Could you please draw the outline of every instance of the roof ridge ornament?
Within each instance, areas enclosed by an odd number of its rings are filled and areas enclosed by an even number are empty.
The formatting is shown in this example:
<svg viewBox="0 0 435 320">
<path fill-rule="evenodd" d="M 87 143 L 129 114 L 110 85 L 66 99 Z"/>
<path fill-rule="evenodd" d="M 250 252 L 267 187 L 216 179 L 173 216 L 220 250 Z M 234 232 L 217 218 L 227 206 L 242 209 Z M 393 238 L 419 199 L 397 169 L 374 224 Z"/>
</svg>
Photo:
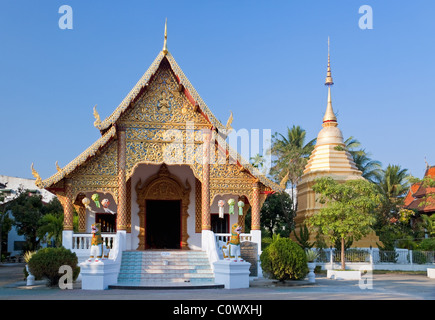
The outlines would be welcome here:
<svg viewBox="0 0 435 320">
<path fill-rule="evenodd" d="M 167 44 L 167 17 L 165 21 L 165 26 L 164 41 L 163 49 L 162 50 L 165 55 L 168 53 Z"/>
<path fill-rule="evenodd" d="M 40 187 L 42 183 L 42 180 L 39 174 L 34 168 L 34 164 L 32 162 L 31 166 L 32 174 L 36 179 L 35 184 L 38 187 Z"/>
<path fill-rule="evenodd" d="M 93 113 L 95 120 L 94 125 L 96 128 L 100 128 L 98 127 L 101 126 L 101 121 L 100 116 L 96 109 L 97 105 L 95 105 L 93 109 Z"/>
<path fill-rule="evenodd" d="M 59 167 L 58 162 L 59 161 L 56 161 L 55 165 L 58 172 L 62 171 L 63 170 Z"/>
<path fill-rule="evenodd" d="M 328 86 L 328 99 L 326 111 L 323 118 L 323 122 L 322 126 L 325 127 L 333 126 L 337 126 L 337 119 L 335 115 L 332 107 L 331 90 L 331 86 L 334 84 L 331 73 L 330 58 L 330 40 L 328 36 L 328 58 L 327 75 L 325 83 L 326 86 Z"/>
</svg>

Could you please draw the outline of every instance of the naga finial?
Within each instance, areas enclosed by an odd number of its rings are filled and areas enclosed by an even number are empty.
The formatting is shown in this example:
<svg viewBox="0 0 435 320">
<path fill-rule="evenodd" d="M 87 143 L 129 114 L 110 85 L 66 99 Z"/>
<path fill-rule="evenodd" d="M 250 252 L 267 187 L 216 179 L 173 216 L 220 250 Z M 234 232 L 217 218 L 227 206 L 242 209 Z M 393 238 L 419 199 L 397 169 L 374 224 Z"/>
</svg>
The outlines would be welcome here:
<svg viewBox="0 0 435 320">
<path fill-rule="evenodd" d="M 233 113 L 231 112 L 226 124 L 226 130 L 228 134 L 232 129 L 231 125 L 233 121 Z"/>
<path fill-rule="evenodd" d="M 93 114 L 95 118 L 94 126 L 98 128 L 101 124 L 101 120 L 99 115 L 96 109 L 96 105 L 97 106 L 96 104 L 93 109 Z"/>
<path fill-rule="evenodd" d="M 42 183 L 42 179 L 41 178 L 37 171 L 34 168 L 34 164 L 32 163 L 31 165 L 32 175 L 36 178 L 35 185 L 39 187 Z"/>
<path fill-rule="evenodd" d="M 60 172 L 62 169 L 59 167 L 58 162 L 57 160 L 56 163 L 55 163 L 57 171 Z"/>
</svg>

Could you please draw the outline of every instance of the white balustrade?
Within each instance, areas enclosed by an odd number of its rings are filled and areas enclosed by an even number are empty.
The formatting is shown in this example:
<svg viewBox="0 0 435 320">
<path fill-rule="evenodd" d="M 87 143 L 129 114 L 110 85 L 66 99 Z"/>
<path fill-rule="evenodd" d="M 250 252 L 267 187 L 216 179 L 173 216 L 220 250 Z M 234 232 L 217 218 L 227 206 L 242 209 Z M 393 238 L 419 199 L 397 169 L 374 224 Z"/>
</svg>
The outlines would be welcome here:
<svg viewBox="0 0 435 320">
<path fill-rule="evenodd" d="M 86 251 L 90 250 L 92 238 L 92 234 L 90 233 L 75 233 L 73 234 L 72 245 L 72 250 L 75 252 Z M 101 235 L 104 243 L 107 247 L 111 249 L 114 247 L 116 234 L 112 233 L 108 234 L 109 233 L 104 233 Z"/>
<path fill-rule="evenodd" d="M 229 233 L 215 233 L 216 241 L 218 244 L 220 240 L 221 241 L 227 243 L 231 238 L 231 234 Z M 241 242 L 248 241 L 252 241 L 252 235 L 249 233 L 244 233 L 240 234 L 240 240 Z"/>
</svg>

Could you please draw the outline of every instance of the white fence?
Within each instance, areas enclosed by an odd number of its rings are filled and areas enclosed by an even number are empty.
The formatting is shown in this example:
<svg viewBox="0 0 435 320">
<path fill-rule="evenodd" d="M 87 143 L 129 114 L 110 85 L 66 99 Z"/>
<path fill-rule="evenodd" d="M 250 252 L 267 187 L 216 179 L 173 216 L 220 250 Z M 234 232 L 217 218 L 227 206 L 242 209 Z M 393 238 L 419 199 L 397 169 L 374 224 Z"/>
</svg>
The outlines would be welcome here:
<svg viewBox="0 0 435 320">
<path fill-rule="evenodd" d="M 229 233 L 215 233 L 216 243 L 220 243 L 218 242 L 221 241 L 227 243 L 231 238 L 231 234 Z M 252 241 L 252 235 L 247 233 L 241 233 L 240 236 L 240 240 L 241 242 L 248 241 Z"/>
<path fill-rule="evenodd" d="M 90 248 L 91 246 L 92 234 L 90 233 L 74 233 L 72 239 L 72 251 L 78 253 L 84 252 L 89 253 Z M 116 235 L 115 233 L 103 233 L 102 236 L 103 242 L 108 248 L 112 249 L 114 246 L 115 239 Z"/>
<path fill-rule="evenodd" d="M 352 265 L 365 264 L 371 264 L 375 269 L 386 270 L 425 270 L 429 266 L 434 266 L 435 262 L 435 251 L 422 251 L 403 249 L 396 249 L 393 251 L 387 251 L 376 248 L 371 249 L 367 248 L 350 248 L 345 251 L 345 258 L 346 266 L 352 267 Z M 317 261 L 324 269 L 335 268 L 337 264 L 341 264 L 341 251 L 333 249 L 317 249 L 320 254 Z"/>
</svg>

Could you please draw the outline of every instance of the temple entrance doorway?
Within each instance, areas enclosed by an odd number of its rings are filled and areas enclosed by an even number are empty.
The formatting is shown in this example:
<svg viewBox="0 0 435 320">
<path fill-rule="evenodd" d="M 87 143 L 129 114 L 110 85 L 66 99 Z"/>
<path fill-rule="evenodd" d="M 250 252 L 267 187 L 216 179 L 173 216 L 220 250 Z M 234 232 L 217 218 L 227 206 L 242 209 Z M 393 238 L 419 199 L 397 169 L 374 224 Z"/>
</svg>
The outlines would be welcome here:
<svg viewBox="0 0 435 320">
<path fill-rule="evenodd" d="M 181 200 L 146 200 L 146 216 L 145 220 L 146 227 L 145 236 L 146 234 L 145 245 L 146 249 L 181 249 Z"/>
</svg>

